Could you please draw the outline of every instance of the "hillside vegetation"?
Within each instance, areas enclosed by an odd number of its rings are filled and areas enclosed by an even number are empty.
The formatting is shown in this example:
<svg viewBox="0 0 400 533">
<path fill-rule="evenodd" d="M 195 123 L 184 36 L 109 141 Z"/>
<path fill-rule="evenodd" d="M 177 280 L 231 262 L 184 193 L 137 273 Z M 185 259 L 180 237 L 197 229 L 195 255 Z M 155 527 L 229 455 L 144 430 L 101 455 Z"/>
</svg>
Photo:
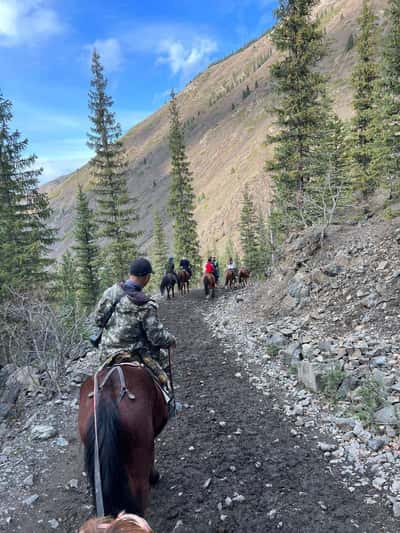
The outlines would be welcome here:
<svg viewBox="0 0 400 533">
<path fill-rule="evenodd" d="M 188 84 L 178 96 L 177 100 L 185 126 L 187 151 L 193 173 L 194 187 L 197 196 L 195 213 L 203 253 L 211 247 L 222 252 L 230 236 L 236 244 L 239 239 L 238 223 L 244 187 L 247 183 L 251 191 L 256 192 L 257 201 L 264 209 L 270 200 L 270 179 L 264 168 L 265 160 L 272 155 L 272 147 L 266 145 L 265 138 L 274 131 L 274 93 L 269 70 L 278 57 L 268 33 L 260 38 L 229 57 L 214 64 Z M 171 225 L 166 209 L 170 178 L 170 160 L 168 150 L 168 109 L 165 105 L 147 119 L 130 130 L 123 138 L 128 157 L 128 188 L 138 198 L 139 228 L 144 231 L 139 243 L 145 250 L 149 248 L 152 232 L 154 210 L 158 209 L 166 227 L 167 238 L 171 240 Z M 331 1 L 323 0 L 316 11 L 326 32 L 329 48 L 320 66 L 330 79 L 330 91 L 335 103 L 335 108 L 340 117 L 347 118 L 351 113 L 351 73 L 355 63 L 354 37 L 361 8 L 361 0 L 347 0 Z M 71 174 L 48 184 L 43 188 L 49 195 L 54 212 L 52 221 L 59 229 L 59 241 L 55 244 L 54 253 L 58 258 L 72 244 L 74 208 L 78 183 L 91 195 L 92 188 L 88 165 Z M 374 0 L 371 5 L 381 22 L 386 1 Z"/>
</svg>

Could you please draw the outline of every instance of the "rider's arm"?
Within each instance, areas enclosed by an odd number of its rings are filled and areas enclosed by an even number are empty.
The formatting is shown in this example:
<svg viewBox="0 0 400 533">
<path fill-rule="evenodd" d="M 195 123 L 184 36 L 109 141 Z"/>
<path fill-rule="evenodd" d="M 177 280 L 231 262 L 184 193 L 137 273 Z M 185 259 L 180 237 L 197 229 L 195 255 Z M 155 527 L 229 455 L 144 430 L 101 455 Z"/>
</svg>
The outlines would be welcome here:
<svg viewBox="0 0 400 533">
<path fill-rule="evenodd" d="M 113 287 L 106 290 L 102 296 L 96 307 L 94 314 L 94 322 L 97 327 L 104 327 L 104 323 L 107 316 L 109 316 L 111 310 L 116 297 L 114 287 Z"/>
<path fill-rule="evenodd" d="M 148 302 L 146 312 L 143 318 L 142 324 L 148 340 L 154 347 L 167 348 L 174 345 L 176 341 L 175 337 L 166 330 L 158 317 L 157 313 L 158 305 L 154 302 Z"/>
</svg>

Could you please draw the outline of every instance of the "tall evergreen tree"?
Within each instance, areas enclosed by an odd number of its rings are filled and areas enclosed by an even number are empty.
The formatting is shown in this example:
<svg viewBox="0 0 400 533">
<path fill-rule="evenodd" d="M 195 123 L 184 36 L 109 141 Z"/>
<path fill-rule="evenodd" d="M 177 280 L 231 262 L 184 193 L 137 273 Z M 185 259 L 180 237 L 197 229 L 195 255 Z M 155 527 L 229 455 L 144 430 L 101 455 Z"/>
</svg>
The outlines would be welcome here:
<svg viewBox="0 0 400 533">
<path fill-rule="evenodd" d="M 47 269 L 51 262 L 48 257 L 48 252 L 55 239 L 55 231 L 48 227 L 48 220 L 51 214 L 47 196 L 38 190 L 38 179 L 43 169 L 34 169 L 36 155 L 24 156 L 29 140 L 23 139 L 18 131 L 11 131 L 10 124 L 12 117 L 12 103 L 0 94 L 0 291 L 4 291 L 8 287 L 20 289 L 30 289 L 49 279 Z"/>
<path fill-rule="evenodd" d="M 375 109 L 374 105 L 378 70 L 375 59 L 376 49 L 376 18 L 370 6 L 368 0 L 364 0 L 361 14 L 359 18 L 359 30 L 357 41 L 358 62 L 353 73 L 353 82 L 354 90 L 353 103 L 355 114 L 352 122 L 351 153 L 351 167 L 354 191 L 361 191 L 364 197 L 374 190 L 377 185 L 371 164 L 374 146 L 374 121 Z"/>
<path fill-rule="evenodd" d="M 170 104 L 170 123 L 169 146 L 171 157 L 171 182 L 169 202 L 169 210 L 174 219 L 173 225 L 174 235 L 174 248 L 176 259 L 186 256 L 191 262 L 196 273 L 200 267 L 199 242 L 197 232 L 197 224 L 194 218 L 194 204 L 195 198 L 192 181 L 192 175 L 186 153 L 183 128 L 180 119 L 175 94 L 172 90 Z"/>
<path fill-rule="evenodd" d="M 168 249 L 167 247 L 164 229 L 163 228 L 163 224 L 159 212 L 155 211 L 154 215 L 153 232 L 152 259 L 152 263 L 154 274 L 155 279 L 156 277 L 157 282 L 161 280 L 165 267 L 167 260 Z"/>
<path fill-rule="evenodd" d="M 95 304 L 99 291 L 99 283 L 97 270 L 98 264 L 98 248 L 96 242 L 96 227 L 94 221 L 94 215 L 89 206 L 88 198 L 79 184 L 76 203 L 76 214 L 74 231 L 75 245 L 73 248 L 76 256 L 75 261 L 77 272 L 76 281 L 79 303 L 83 308 L 88 309 Z"/>
<path fill-rule="evenodd" d="M 383 184 L 390 190 L 390 197 L 400 195 L 400 0 L 390 0 L 386 16 L 388 24 L 388 31 L 384 38 L 379 84 L 378 84 L 374 133 L 373 170 L 378 181 L 383 179 Z"/>
<path fill-rule="evenodd" d="M 280 100 L 279 106 L 276 110 L 279 132 L 274 136 L 270 136 L 268 140 L 276 144 L 273 161 L 267 162 L 267 170 L 272 171 L 274 195 L 274 209 L 279 220 L 280 231 L 298 223 L 303 206 L 304 190 L 312 176 L 311 171 L 312 167 L 311 162 L 315 155 L 314 147 L 316 132 L 320 130 L 322 111 L 326 83 L 322 75 L 315 68 L 324 51 L 324 41 L 322 32 L 318 21 L 312 18 L 312 12 L 319 0 L 280 0 L 280 5 L 276 11 L 277 23 L 270 35 L 278 50 L 284 53 L 284 58 L 273 66 L 271 71 Z"/>
<path fill-rule="evenodd" d="M 107 269 L 115 279 L 123 279 L 126 275 L 129 263 L 135 257 L 137 250 L 135 240 L 140 232 L 134 232 L 129 229 L 132 223 L 137 221 L 138 217 L 131 198 L 128 193 L 126 171 L 127 164 L 123 146 L 119 139 L 121 135 L 121 129 L 119 124 L 116 120 L 115 113 L 111 111 L 113 100 L 106 92 L 107 84 L 99 54 L 94 50 L 92 58 L 92 72 L 91 89 L 89 93 L 89 108 L 91 112 L 90 119 L 92 123 L 88 137 L 88 146 L 97 152 L 91 162 L 91 169 L 94 180 L 97 207 L 96 214 L 100 237 L 106 239 L 106 245 L 103 249 L 103 257 L 107 264 Z"/>
<path fill-rule="evenodd" d="M 239 227 L 240 231 L 240 238 L 243 255 L 243 259 L 246 267 L 255 272 L 258 272 L 259 262 L 259 248 L 257 236 L 257 222 L 254 204 L 251 196 L 247 187 L 245 187 L 243 196 Z"/>
<path fill-rule="evenodd" d="M 77 307 L 77 296 L 78 292 L 75 257 L 68 251 L 63 254 L 63 256 L 57 266 L 57 272 L 56 276 L 57 280 L 57 285 L 58 299 L 61 304 L 69 310 L 73 310 L 74 314 L 75 314 Z"/>
<path fill-rule="evenodd" d="M 267 268 L 271 261 L 271 252 L 269 238 L 268 227 L 267 222 L 262 212 L 261 208 L 259 208 L 257 213 L 256 220 L 257 251 L 257 273 L 261 275 L 265 272 Z"/>
</svg>

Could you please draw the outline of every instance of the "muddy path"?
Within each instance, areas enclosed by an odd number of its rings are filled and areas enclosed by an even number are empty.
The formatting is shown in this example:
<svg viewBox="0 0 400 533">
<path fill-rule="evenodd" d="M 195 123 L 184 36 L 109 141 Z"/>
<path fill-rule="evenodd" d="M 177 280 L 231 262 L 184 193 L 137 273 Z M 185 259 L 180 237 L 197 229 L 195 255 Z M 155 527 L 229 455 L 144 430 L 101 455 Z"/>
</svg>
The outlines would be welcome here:
<svg viewBox="0 0 400 533">
<path fill-rule="evenodd" d="M 175 379 L 177 396 L 184 405 L 182 413 L 167 426 L 157 443 L 158 467 L 162 476 L 159 485 L 152 490 L 148 519 L 156 533 L 264 533 L 278 531 L 289 533 L 349 532 L 394 533 L 399 531 L 399 522 L 393 518 L 388 507 L 366 504 L 370 490 L 362 486 L 350 494 L 341 477 L 323 458 L 316 444 L 316 436 L 291 426 L 279 408 L 279 391 L 272 397 L 266 397 L 252 388 L 233 351 L 226 349 L 213 338 L 201 315 L 214 303 L 205 300 L 202 292 L 194 291 L 188 296 L 160 304 L 160 313 L 164 322 L 177 337 L 179 346 L 175 356 Z M 0 498 L 12 519 L 8 524 L 2 521 L 0 531 L 32 533 L 48 533 L 54 530 L 65 533 L 77 532 L 80 524 L 93 512 L 82 469 L 82 448 L 78 441 L 76 423 L 78 386 L 62 400 L 51 402 L 40 408 L 36 421 L 53 423 L 69 443 L 64 449 L 51 442 L 47 448 L 32 444 L 17 451 L 17 443 L 27 441 L 27 417 L 18 422 L 7 442 L 12 460 L 3 468 L 11 473 L 0 486 Z M 31 507 L 20 502 L 33 492 L 40 496 Z M 33 486 L 25 488 L 20 480 L 33 472 Z M 69 486 L 75 478 L 76 486 Z"/>
</svg>

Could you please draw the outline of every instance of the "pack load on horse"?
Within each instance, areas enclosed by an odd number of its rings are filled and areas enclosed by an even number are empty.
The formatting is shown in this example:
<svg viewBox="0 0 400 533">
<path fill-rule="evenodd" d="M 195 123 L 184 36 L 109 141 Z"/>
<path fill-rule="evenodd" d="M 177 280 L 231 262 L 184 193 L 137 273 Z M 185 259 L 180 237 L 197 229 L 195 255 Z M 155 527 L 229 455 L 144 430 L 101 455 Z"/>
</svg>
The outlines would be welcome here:
<svg viewBox="0 0 400 533">
<path fill-rule="evenodd" d="M 99 533 L 103 532 L 112 533 L 154 533 L 146 520 L 139 516 L 131 514 L 120 513 L 116 519 L 109 517 L 89 519 L 80 529 L 78 533 Z"/>
<path fill-rule="evenodd" d="M 204 271 L 203 282 L 205 291 L 205 295 L 208 297 L 211 292 L 211 297 L 214 298 L 215 294 L 216 281 L 215 272 L 215 268 L 212 262 L 212 258 L 210 256 L 204 267 Z"/>
<path fill-rule="evenodd" d="M 106 290 L 98 304 L 95 313 L 95 323 L 102 330 L 99 343 L 100 357 L 102 365 L 95 375 L 84 382 L 80 392 L 79 427 L 80 435 L 85 447 L 85 460 L 88 477 L 96 498 L 96 509 L 99 516 L 110 515 L 115 516 L 121 511 L 142 515 L 146 509 L 150 483 L 158 481 L 158 475 L 154 467 L 154 440 L 167 423 L 168 415 L 175 413 L 175 408 L 170 359 L 168 369 L 161 366 L 162 349 L 170 350 L 176 346 L 175 337 L 166 330 L 158 318 L 156 303 L 141 290 L 148 284 L 152 271 L 151 264 L 143 257 L 132 262 L 129 280 L 117 284 Z"/>
<path fill-rule="evenodd" d="M 225 279 L 225 289 L 229 284 L 229 288 L 233 288 L 236 284 L 237 280 L 237 276 L 236 265 L 232 258 L 229 258 L 229 260 L 226 266 Z"/>
<path fill-rule="evenodd" d="M 238 280 L 239 284 L 241 287 L 245 287 L 247 284 L 251 274 L 251 272 L 248 268 L 242 267 L 239 269 Z"/>
</svg>

